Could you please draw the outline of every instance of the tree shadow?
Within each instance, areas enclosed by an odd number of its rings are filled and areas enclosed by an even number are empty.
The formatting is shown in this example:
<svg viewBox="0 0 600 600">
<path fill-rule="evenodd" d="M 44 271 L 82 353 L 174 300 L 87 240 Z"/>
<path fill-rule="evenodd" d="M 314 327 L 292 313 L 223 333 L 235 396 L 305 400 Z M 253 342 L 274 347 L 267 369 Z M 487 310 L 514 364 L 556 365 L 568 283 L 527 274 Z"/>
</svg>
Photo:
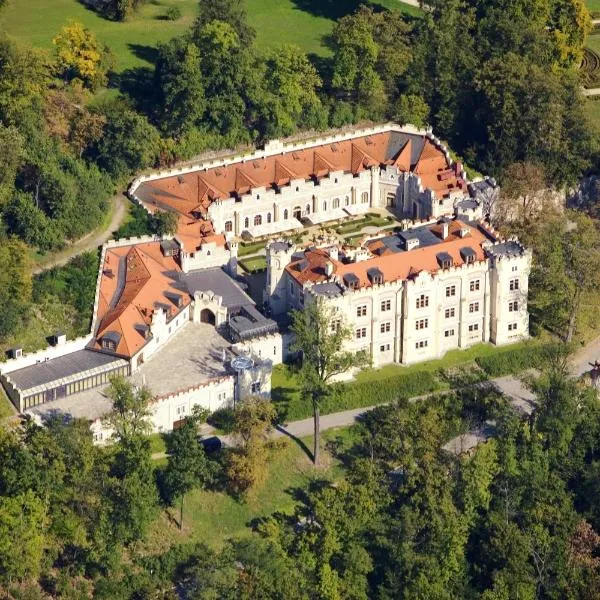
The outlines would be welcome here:
<svg viewBox="0 0 600 600">
<path fill-rule="evenodd" d="M 154 95 L 154 70 L 150 67 L 135 67 L 124 71 L 120 73 L 110 73 L 108 87 L 118 90 L 130 99 L 135 109 L 146 114 L 148 116 L 152 116 L 152 111 Z"/>
<path fill-rule="evenodd" d="M 303 451 L 308 457 L 312 461 L 314 460 L 314 456 L 312 452 L 301 439 L 288 432 L 284 427 L 280 425 L 276 425 L 275 428 L 284 435 L 293 440 Z"/>
<path fill-rule="evenodd" d="M 297 9 L 307 12 L 315 16 L 336 20 L 345 15 L 355 12 L 361 4 L 365 4 L 365 0 L 292 0 Z"/>
<path fill-rule="evenodd" d="M 155 65 L 158 59 L 158 50 L 156 47 L 152 46 L 133 43 L 128 43 L 127 46 L 136 57 L 146 61 Z"/>
</svg>

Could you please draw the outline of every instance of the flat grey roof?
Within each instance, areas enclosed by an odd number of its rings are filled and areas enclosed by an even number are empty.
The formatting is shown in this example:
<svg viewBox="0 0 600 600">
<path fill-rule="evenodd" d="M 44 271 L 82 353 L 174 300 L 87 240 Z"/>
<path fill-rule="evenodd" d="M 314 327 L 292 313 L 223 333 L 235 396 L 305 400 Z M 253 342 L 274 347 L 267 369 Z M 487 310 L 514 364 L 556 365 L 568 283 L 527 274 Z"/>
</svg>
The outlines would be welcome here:
<svg viewBox="0 0 600 600">
<path fill-rule="evenodd" d="M 406 251 L 406 241 L 417 239 L 419 242 L 419 247 L 425 247 L 435 245 L 440 243 L 440 238 L 433 233 L 427 226 L 423 226 L 401 232 L 397 234 L 382 237 L 378 239 L 385 247 L 388 250 L 395 253 Z"/>
<path fill-rule="evenodd" d="M 211 291 L 223 298 L 223 306 L 228 307 L 234 307 L 251 305 L 255 304 L 252 300 L 243 290 L 237 282 L 226 273 L 220 267 L 208 269 L 188 272 L 179 274 L 179 281 L 192 296 L 197 291 Z"/>
<path fill-rule="evenodd" d="M 489 247 L 486 249 L 489 254 L 493 256 L 519 256 L 523 254 L 523 249 L 520 244 L 514 241 L 508 241 L 506 242 L 502 242 Z"/>
<path fill-rule="evenodd" d="M 270 248 L 275 251 L 286 251 L 289 249 L 290 245 L 288 242 L 280 241 L 275 241 L 270 244 Z"/>
<path fill-rule="evenodd" d="M 123 359 L 91 350 L 84 349 L 59 357 L 32 365 L 6 374 L 9 379 L 23 392 L 27 390 L 52 383 L 88 371 L 100 368 L 104 370 L 113 363 L 115 367 L 128 364 Z"/>
<path fill-rule="evenodd" d="M 317 283 L 311 287 L 311 291 L 315 294 L 327 297 L 338 297 L 344 294 L 344 289 L 338 284 L 334 282 Z"/>
<path fill-rule="evenodd" d="M 248 305 L 243 307 L 235 314 L 229 317 L 229 325 L 233 333 L 240 339 L 247 339 L 255 336 L 278 332 L 278 326 L 275 321 L 266 317 L 261 313 L 252 305 Z"/>
<path fill-rule="evenodd" d="M 472 199 L 466 199 L 462 200 L 457 203 L 457 207 L 465 210 L 472 209 L 472 210 L 476 209 L 479 205 L 479 204 L 476 200 Z"/>
</svg>

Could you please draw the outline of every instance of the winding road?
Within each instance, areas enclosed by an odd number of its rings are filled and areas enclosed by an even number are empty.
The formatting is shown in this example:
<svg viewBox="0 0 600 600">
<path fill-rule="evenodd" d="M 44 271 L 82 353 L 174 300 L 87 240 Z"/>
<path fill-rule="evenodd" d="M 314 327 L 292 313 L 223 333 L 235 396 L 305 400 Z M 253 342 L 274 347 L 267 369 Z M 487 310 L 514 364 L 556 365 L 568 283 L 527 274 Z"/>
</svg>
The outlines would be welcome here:
<svg viewBox="0 0 600 600">
<path fill-rule="evenodd" d="M 104 227 L 93 231 L 82 238 L 69 245 L 64 249 L 57 253 L 52 255 L 50 259 L 34 265 L 32 272 L 35 275 L 55 267 L 64 265 L 76 256 L 90 250 L 94 250 L 106 242 L 119 227 L 123 222 L 127 214 L 127 209 L 129 201 L 125 194 L 121 193 L 114 196 L 110 201 L 112 205 L 112 214 L 110 222 Z"/>
<path fill-rule="evenodd" d="M 509 398 L 511 406 L 518 412 L 529 415 L 533 409 L 534 396 L 526 387 L 520 379 L 514 376 L 507 376 L 493 379 L 478 385 L 488 385 L 492 386 Z M 451 452 L 461 453 L 469 450 L 482 441 L 494 434 L 493 426 L 484 425 L 450 440 L 444 447 Z M 328 414 L 320 416 L 320 428 L 321 432 L 331 429 L 351 426 L 359 419 L 361 415 L 375 408 L 377 405 Z M 571 373 L 575 376 L 580 376 L 589 371 L 592 363 L 600 357 L 600 336 L 585 346 L 571 357 Z M 309 436 L 313 434 L 313 419 L 311 418 L 290 422 L 276 427 L 270 435 L 274 438 L 285 436 L 293 438 L 300 438 Z M 202 436 L 207 437 L 217 434 L 211 426 L 204 424 L 201 430 Z M 231 435 L 219 436 L 225 446 L 235 446 L 235 442 Z M 447 392 L 439 391 L 410 399 L 416 401 L 432 395 L 438 395 Z M 152 454 L 154 461 L 168 456 L 164 452 Z"/>
</svg>

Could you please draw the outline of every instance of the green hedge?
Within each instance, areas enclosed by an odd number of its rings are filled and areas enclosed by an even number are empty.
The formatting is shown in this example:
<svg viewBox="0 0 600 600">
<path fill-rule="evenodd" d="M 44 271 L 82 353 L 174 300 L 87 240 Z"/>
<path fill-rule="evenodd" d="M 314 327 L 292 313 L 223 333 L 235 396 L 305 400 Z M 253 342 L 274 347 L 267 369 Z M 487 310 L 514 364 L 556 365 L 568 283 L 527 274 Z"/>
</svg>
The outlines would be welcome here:
<svg viewBox="0 0 600 600">
<path fill-rule="evenodd" d="M 483 357 L 475 358 L 476 362 L 485 372 L 489 377 L 497 377 L 521 372 L 531 368 L 538 367 L 542 364 L 547 356 L 550 346 L 543 344 L 531 344 L 517 348 L 509 347 L 502 351 L 492 355 Z"/>
<path fill-rule="evenodd" d="M 441 389 L 442 385 L 434 373 L 430 371 L 413 371 L 413 372 L 385 378 L 377 381 L 364 382 L 356 381 L 338 385 L 329 397 L 324 400 L 321 407 L 321 414 L 328 414 L 340 411 L 354 409 L 392 402 L 399 399 L 415 397 Z M 287 399 L 287 402 L 280 403 L 276 402 L 280 418 L 291 421 L 312 417 L 312 408 L 309 402 L 304 402 L 298 393 Z"/>
</svg>

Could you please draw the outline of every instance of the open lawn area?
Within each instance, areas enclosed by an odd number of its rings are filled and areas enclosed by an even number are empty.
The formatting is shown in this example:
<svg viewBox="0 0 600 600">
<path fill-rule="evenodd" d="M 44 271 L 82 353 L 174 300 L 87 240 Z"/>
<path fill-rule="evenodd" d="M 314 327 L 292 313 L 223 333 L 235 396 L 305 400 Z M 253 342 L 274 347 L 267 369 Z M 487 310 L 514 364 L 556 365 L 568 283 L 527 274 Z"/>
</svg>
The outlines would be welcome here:
<svg viewBox="0 0 600 600">
<path fill-rule="evenodd" d="M 13 415 L 17 412 L 13 405 L 4 391 L 4 390 L 0 385 L 0 419 L 2 419 Z"/>
<path fill-rule="evenodd" d="M 596 12 L 600 13 L 600 0 L 585 0 L 585 4 L 590 12 L 590 13 L 594 13 Z"/>
<path fill-rule="evenodd" d="M 266 269 L 266 258 L 263 256 L 255 256 L 240 260 L 239 264 L 246 272 L 251 273 L 255 273 Z"/>
<path fill-rule="evenodd" d="M 595 124 L 597 129 L 600 131 L 600 99 L 594 100 L 589 98 L 586 102 L 586 111 L 589 116 Z"/>
<path fill-rule="evenodd" d="M 96 34 L 99 39 L 110 47 L 116 58 L 116 71 L 121 72 L 133 68 L 150 66 L 154 61 L 157 45 L 185 32 L 192 24 L 197 13 L 198 0 L 150 0 L 141 7 L 132 19 L 122 23 L 105 19 L 76 0 L 12 0 L 0 11 L 0 27 L 16 40 L 46 49 L 52 49 L 52 39 L 68 19 L 79 21 Z M 257 47 L 262 50 L 285 43 L 295 44 L 308 53 L 326 57 L 330 52 L 326 44 L 326 38 L 331 31 L 335 18 L 354 7 L 354 2 L 347 2 L 348 9 L 337 8 L 333 11 L 324 10 L 318 0 L 246 0 L 249 24 L 257 30 Z M 371 3 L 388 8 L 396 8 L 412 15 L 419 14 L 420 10 L 396 0 L 378 0 Z M 165 13 L 170 6 L 179 6 L 183 16 L 175 21 L 165 20 Z"/>
<path fill-rule="evenodd" d="M 291 514 L 296 506 L 295 491 L 306 487 L 311 481 L 340 479 L 343 475 L 343 468 L 339 459 L 325 452 L 323 458 L 323 467 L 315 469 L 307 455 L 298 443 L 283 437 L 285 446 L 272 449 L 272 461 L 269 465 L 267 479 L 244 502 L 236 500 L 225 492 L 213 491 L 194 491 L 185 496 L 184 529 L 180 533 L 175 522 L 179 517 L 178 507 L 170 509 L 159 518 L 149 535 L 148 545 L 151 550 L 162 549 L 174 543 L 189 541 L 202 541 L 211 546 L 219 548 L 229 538 L 250 535 L 253 521 L 278 512 Z M 329 430 L 322 435 L 323 447 L 330 441 L 336 445 L 338 453 L 352 444 L 354 431 L 350 429 Z M 301 440 L 308 448 L 312 447 L 312 437 Z"/>
<path fill-rule="evenodd" d="M 68 19 L 79 21 L 96 34 L 99 39 L 110 47 L 116 58 L 116 71 L 120 72 L 130 68 L 150 65 L 154 58 L 156 46 L 183 32 L 192 25 L 197 9 L 197 0 L 153 0 L 143 5 L 133 19 L 122 23 L 105 19 L 76 0 L 11 0 L 0 14 L 0 25 L 11 37 L 41 48 L 51 49 L 53 38 Z M 165 11 L 171 6 L 179 6 L 183 16 L 177 21 L 164 20 Z"/>
<path fill-rule="evenodd" d="M 600 54 L 600 33 L 595 33 L 588 36 L 584 45 L 589 48 L 599 54 Z"/>
<path fill-rule="evenodd" d="M 448 352 L 443 358 L 406 366 L 393 363 L 378 369 L 367 369 L 357 374 L 355 379 L 341 385 L 330 396 L 325 399 L 321 407 L 321 414 L 327 414 L 349 409 L 360 408 L 393 401 L 401 397 L 410 398 L 474 383 L 488 379 L 488 375 L 476 361 L 481 361 L 485 368 L 508 369 L 508 372 L 516 373 L 524 367 L 529 369 L 526 358 L 535 356 L 534 349 L 541 345 L 533 340 L 506 346 L 496 346 L 492 344 L 480 344 L 464 350 L 459 349 Z M 280 418 L 285 422 L 309 417 L 313 413 L 310 403 L 302 400 L 299 382 L 294 366 L 278 365 L 273 369 L 272 380 L 272 399 L 276 407 Z M 508 354 L 514 357 L 521 357 L 522 365 L 519 360 L 512 363 L 494 362 Z M 488 364 L 489 359 L 494 361 L 493 365 Z"/>
</svg>

